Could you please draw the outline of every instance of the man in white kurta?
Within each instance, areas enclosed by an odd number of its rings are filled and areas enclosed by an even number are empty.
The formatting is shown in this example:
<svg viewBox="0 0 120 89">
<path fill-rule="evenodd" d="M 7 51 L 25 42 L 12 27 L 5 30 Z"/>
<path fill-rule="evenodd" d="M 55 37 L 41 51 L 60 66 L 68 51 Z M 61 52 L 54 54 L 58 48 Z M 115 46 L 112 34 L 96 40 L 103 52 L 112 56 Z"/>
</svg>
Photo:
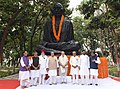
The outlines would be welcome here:
<svg viewBox="0 0 120 89">
<path fill-rule="evenodd" d="M 89 70 L 90 66 L 89 57 L 85 54 L 85 50 L 84 52 L 83 50 L 82 55 L 80 55 L 80 57 L 78 61 L 79 61 L 79 67 L 80 71 L 79 71 L 81 79 L 81 83 L 82 85 L 86 84 L 84 83 L 89 84 Z"/>
<path fill-rule="evenodd" d="M 76 57 L 76 52 L 74 50 L 73 55 L 72 57 L 71 55 L 70 62 L 71 68 L 70 73 L 72 76 L 72 81 L 74 85 L 75 83 L 78 84 L 78 75 L 79 71 L 78 62 L 79 57 L 77 55 Z M 76 79 L 75 77 L 76 75 Z"/>
<path fill-rule="evenodd" d="M 68 64 L 68 59 L 63 50 L 61 53 L 61 56 L 59 58 L 59 66 L 60 64 L 59 69 L 59 74 L 61 77 L 61 84 L 65 83 L 66 85 L 67 81 L 67 76 L 66 78 L 67 74 Z"/>
<path fill-rule="evenodd" d="M 56 85 L 57 83 L 56 79 L 57 75 L 57 68 L 59 67 L 57 58 L 58 57 L 54 56 L 54 52 L 51 52 L 51 55 L 48 59 L 47 63 L 47 67 L 48 75 L 50 76 L 50 80 L 49 84 L 52 85 L 52 84 Z"/>
<path fill-rule="evenodd" d="M 46 69 L 47 67 L 47 62 L 48 58 L 45 54 L 45 51 L 43 50 L 42 49 L 41 54 L 39 57 L 40 61 L 39 59 L 40 67 L 40 71 L 39 84 L 45 84 L 45 77 L 47 73 Z"/>
</svg>

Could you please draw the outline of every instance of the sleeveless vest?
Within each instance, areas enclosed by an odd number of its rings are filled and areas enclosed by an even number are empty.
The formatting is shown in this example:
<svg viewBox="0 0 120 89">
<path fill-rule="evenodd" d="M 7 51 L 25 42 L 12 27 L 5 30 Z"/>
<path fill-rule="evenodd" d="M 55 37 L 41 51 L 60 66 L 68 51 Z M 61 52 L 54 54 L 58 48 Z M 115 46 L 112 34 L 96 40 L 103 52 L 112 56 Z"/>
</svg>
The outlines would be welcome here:
<svg viewBox="0 0 120 89">
<path fill-rule="evenodd" d="M 33 58 L 33 63 L 32 63 L 36 68 L 39 64 L 39 57 L 33 57 L 32 60 Z M 36 70 L 32 67 L 31 65 L 31 70 Z M 39 67 L 38 68 L 39 70 Z"/>
<path fill-rule="evenodd" d="M 56 70 L 57 68 L 57 62 L 56 57 L 49 57 L 49 61 L 48 66 L 49 70 Z"/>
<path fill-rule="evenodd" d="M 91 61 L 93 60 L 97 60 L 97 56 L 90 56 L 90 69 L 98 69 L 98 64 L 94 62 Z"/>
<path fill-rule="evenodd" d="M 29 58 L 26 56 L 21 57 L 23 58 L 23 63 L 24 61 L 25 66 L 29 66 Z M 20 66 L 20 71 L 27 71 L 27 69 L 26 68 L 21 66 L 21 63 Z"/>
</svg>

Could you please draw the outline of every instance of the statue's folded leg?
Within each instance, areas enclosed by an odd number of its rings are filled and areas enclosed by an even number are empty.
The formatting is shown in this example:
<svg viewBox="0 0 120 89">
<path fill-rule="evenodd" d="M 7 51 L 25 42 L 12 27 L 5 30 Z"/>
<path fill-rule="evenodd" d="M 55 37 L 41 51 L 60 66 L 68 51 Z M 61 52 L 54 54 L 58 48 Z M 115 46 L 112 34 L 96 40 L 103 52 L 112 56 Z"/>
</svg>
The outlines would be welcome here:
<svg viewBox="0 0 120 89">
<path fill-rule="evenodd" d="M 76 51 L 77 52 L 78 51 L 80 47 L 79 43 L 71 40 L 71 41 L 66 42 L 52 43 L 44 42 L 40 42 L 42 43 L 38 46 L 36 51 L 39 52 L 41 52 L 41 50 L 46 50 L 46 53 L 50 54 L 50 52 L 53 52 L 57 54 L 61 53 L 61 51 L 65 51 L 66 54 L 70 54 L 73 52 L 71 51 Z"/>
<path fill-rule="evenodd" d="M 74 51 L 78 51 L 80 47 L 80 45 L 74 41 L 68 41 L 70 42 L 66 42 L 54 43 L 49 43 L 45 46 L 48 48 L 49 48 L 62 51 L 67 51 L 65 52 L 70 51 L 68 52 Z"/>
<path fill-rule="evenodd" d="M 39 45 L 36 51 L 39 52 L 41 52 L 41 50 L 46 50 L 46 52 L 51 53 L 49 52 L 61 53 L 61 51 L 52 49 L 51 48 L 47 48 L 41 45 Z"/>
</svg>

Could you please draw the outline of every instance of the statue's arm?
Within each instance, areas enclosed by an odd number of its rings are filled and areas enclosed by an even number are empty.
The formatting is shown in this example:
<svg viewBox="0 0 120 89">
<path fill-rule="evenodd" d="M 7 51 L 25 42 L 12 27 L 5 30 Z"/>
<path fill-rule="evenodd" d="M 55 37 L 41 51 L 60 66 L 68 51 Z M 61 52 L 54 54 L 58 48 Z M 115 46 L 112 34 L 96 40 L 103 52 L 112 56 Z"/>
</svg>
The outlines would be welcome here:
<svg viewBox="0 0 120 89">
<path fill-rule="evenodd" d="M 72 22 L 70 20 L 69 25 L 69 34 L 67 38 L 68 38 L 68 41 L 73 40 L 74 40 L 74 37 L 73 26 Z"/>
</svg>

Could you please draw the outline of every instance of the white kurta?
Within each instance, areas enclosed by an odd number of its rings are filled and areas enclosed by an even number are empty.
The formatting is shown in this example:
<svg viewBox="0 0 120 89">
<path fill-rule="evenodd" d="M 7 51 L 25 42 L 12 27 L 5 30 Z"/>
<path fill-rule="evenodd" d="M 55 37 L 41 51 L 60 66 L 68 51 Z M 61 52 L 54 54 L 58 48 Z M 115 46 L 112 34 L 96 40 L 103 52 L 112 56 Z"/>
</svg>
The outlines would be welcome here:
<svg viewBox="0 0 120 89">
<path fill-rule="evenodd" d="M 30 73 L 29 71 L 19 71 L 19 80 L 23 80 L 28 79 L 29 81 Z M 23 68 L 25 65 L 24 60 L 23 62 L 23 57 L 21 57 L 20 63 Z M 30 60 L 29 62 L 29 66 L 31 66 Z"/>
<path fill-rule="evenodd" d="M 78 67 L 77 68 L 73 68 L 72 65 L 74 66 L 78 66 L 78 62 L 79 57 L 77 56 L 73 57 L 75 56 L 71 56 L 70 61 L 71 68 L 70 73 L 72 75 L 76 75 L 74 74 L 78 75 L 79 71 Z"/>
<path fill-rule="evenodd" d="M 31 70 L 31 76 L 32 78 L 39 77 L 39 69 L 37 70 Z M 32 63 L 30 64 L 33 64 L 33 60 L 32 57 L 30 62 Z"/>
<path fill-rule="evenodd" d="M 41 56 L 39 56 L 40 69 L 40 74 L 47 74 L 46 67 L 47 69 L 47 62 L 48 58 L 45 54 L 43 58 L 42 54 Z"/>
<path fill-rule="evenodd" d="M 54 56 L 55 59 L 57 64 L 57 68 L 53 70 L 51 70 L 49 69 L 48 74 L 50 77 L 53 76 L 57 76 L 57 69 L 59 66 L 58 62 L 57 57 Z M 47 68 L 49 68 L 49 58 L 48 57 L 47 64 Z M 52 66 L 51 64 L 50 66 Z"/>
<path fill-rule="evenodd" d="M 93 75 L 98 76 L 98 69 L 90 69 L 90 75 Z M 95 63 L 100 64 L 101 63 L 99 57 L 97 57 L 97 61 L 96 59 Z"/>
<path fill-rule="evenodd" d="M 89 57 L 86 55 L 81 55 L 78 61 L 78 63 L 80 67 L 80 72 L 79 70 L 80 75 L 85 75 L 89 76 L 89 70 L 90 66 Z"/>
<path fill-rule="evenodd" d="M 61 56 L 59 58 L 59 62 L 63 65 L 66 65 L 65 67 L 64 69 L 61 65 L 59 68 L 60 72 L 59 70 L 61 76 L 63 73 L 66 74 L 67 74 L 67 69 L 68 65 L 65 64 L 69 63 L 68 62 L 68 59 L 66 55 L 63 56 L 65 57 Z"/>
</svg>

